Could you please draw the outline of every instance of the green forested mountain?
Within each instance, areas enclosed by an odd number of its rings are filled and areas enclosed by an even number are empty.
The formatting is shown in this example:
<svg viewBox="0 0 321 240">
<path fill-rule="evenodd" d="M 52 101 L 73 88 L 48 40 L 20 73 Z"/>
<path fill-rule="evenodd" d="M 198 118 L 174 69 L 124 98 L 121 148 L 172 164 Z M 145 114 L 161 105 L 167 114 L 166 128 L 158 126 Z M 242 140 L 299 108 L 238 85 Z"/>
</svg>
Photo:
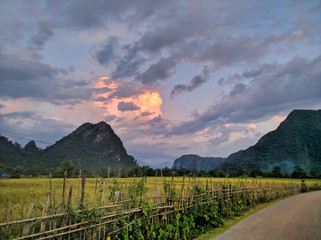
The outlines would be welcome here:
<svg viewBox="0 0 321 240">
<path fill-rule="evenodd" d="M 289 115 L 279 126 L 276 130 L 265 135 L 259 140 L 257 144 L 246 149 L 230 155 L 226 160 L 221 167 L 225 170 L 238 171 L 242 169 L 249 170 L 256 168 L 266 171 L 271 171 L 273 167 L 277 166 L 281 168 L 281 173 L 291 173 L 296 165 L 299 166 L 307 172 L 316 171 L 321 173 L 321 110 L 294 110 Z"/>
<path fill-rule="evenodd" d="M 34 141 L 30 141 L 23 149 L 19 144 L 14 144 L 5 137 L 0 136 L 0 171 L 23 172 L 27 174 L 33 173 L 38 170 L 41 173 L 54 169 L 61 164 L 67 162 L 72 162 L 72 166 L 89 171 L 99 171 L 106 169 L 110 166 L 112 170 L 129 169 L 136 165 L 133 157 L 128 155 L 119 137 L 114 132 L 110 126 L 104 122 L 101 122 L 96 124 L 86 123 L 79 127 L 73 132 L 52 145 L 43 150 L 38 149 Z"/>
</svg>

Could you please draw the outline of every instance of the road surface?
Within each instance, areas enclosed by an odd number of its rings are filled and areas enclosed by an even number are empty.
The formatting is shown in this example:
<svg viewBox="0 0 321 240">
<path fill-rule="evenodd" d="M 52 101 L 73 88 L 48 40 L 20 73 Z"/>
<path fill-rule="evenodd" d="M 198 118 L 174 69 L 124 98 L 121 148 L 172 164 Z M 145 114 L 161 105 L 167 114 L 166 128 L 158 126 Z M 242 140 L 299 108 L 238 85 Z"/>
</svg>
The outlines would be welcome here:
<svg viewBox="0 0 321 240">
<path fill-rule="evenodd" d="M 222 234 L 211 240 L 321 240 L 321 191 L 316 191 L 297 195 L 280 201 L 256 213 L 241 221 Z"/>
</svg>

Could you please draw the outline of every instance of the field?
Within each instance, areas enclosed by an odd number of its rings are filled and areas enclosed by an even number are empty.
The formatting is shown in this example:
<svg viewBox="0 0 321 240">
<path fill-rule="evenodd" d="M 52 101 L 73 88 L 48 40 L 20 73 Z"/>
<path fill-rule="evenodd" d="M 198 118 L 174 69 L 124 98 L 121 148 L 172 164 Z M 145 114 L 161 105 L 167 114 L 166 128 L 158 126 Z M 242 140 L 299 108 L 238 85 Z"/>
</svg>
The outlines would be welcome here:
<svg viewBox="0 0 321 240">
<path fill-rule="evenodd" d="M 50 183 L 49 178 L 28 178 L 24 179 L 0 179 L 0 222 L 8 221 L 25 218 L 31 204 L 35 204 L 37 210 L 35 216 L 40 215 L 42 211 L 42 207 L 47 200 L 47 196 L 50 191 Z M 171 177 L 147 177 L 145 181 L 145 187 L 148 191 L 143 195 L 148 196 L 155 196 L 155 186 L 159 187 L 161 195 L 164 195 L 164 182 L 169 184 L 174 187 L 173 193 L 179 192 L 184 181 L 186 187 L 190 184 L 203 185 L 210 184 L 218 186 L 222 186 L 230 184 L 235 187 L 244 187 L 256 185 L 265 186 L 274 186 L 288 184 L 301 184 L 301 180 L 297 179 L 271 179 L 217 178 L 198 178 L 194 179 L 186 177 L 174 177 L 173 182 Z M 138 181 L 142 178 L 110 178 L 107 184 L 107 179 L 99 178 L 86 178 L 85 195 L 85 201 L 88 205 L 93 207 L 102 205 L 102 189 L 105 188 L 104 199 L 104 204 L 107 204 L 111 189 L 114 185 L 115 181 L 120 184 L 120 188 L 124 191 L 135 181 Z M 66 196 L 71 186 L 73 187 L 73 193 L 72 206 L 78 206 L 81 193 L 81 179 L 75 178 L 68 178 L 66 182 Z M 51 182 L 55 200 L 57 205 L 62 201 L 63 183 L 63 178 L 53 178 Z M 321 184 L 321 180 L 313 180 L 309 179 L 305 181 L 307 185 L 317 183 Z"/>
<path fill-rule="evenodd" d="M 56 179 L 46 178 L 24 179 L 0 179 L 0 239 L 51 239 L 59 236 L 63 239 L 184 239 L 190 239 L 211 228 L 222 226 L 225 220 L 242 214 L 257 204 L 271 201 L 286 196 L 302 192 L 317 190 L 321 190 L 321 180 L 276 179 L 214 178 L 168 177 L 121 178 L 100 178 L 72 178 Z"/>
</svg>

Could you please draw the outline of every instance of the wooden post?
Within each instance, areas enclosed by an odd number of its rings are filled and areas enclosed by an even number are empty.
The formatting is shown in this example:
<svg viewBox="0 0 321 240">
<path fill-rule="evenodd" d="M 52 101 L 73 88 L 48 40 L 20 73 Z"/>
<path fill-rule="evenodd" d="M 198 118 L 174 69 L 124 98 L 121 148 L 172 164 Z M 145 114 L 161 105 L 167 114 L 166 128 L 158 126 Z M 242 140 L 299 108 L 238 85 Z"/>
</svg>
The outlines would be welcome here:
<svg viewBox="0 0 321 240">
<path fill-rule="evenodd" d="M 84 204 L 84 196 L 85 186 L 86 180 L 86 176 L 87 175 L 83 174 L 82 179 L 82 184 L 81 195 L 80 208 L 83 208 L 84 207 L 83 202 Z"/>
<path fill-rule="evenodd" d="M 104 206 L 104 198 L 105 188 L 105 184 L 106 180 L 103 181 L 102 193 L 102 197 L 101 201 L 103 206 Z"/>
<path fill-rule="evenodd" d="M 94 205 L 96 205 L 96 198 L 97 192 L 98 178 L 98 173 L 96 176 L 96 180 L 94 192 Z"/>
<path fill-rule="evenodd" d="M 47 214 L 47 212 L 48 206 L 50 202 L 50 197 L 51 199 L 50 195 L 52 194 L 48 193 L 47 200 L 43 207 L 43 209 L 42 216 L 46 216 Z M 42 221 L 41 223 L 41 227 L 40 232 L 44 232 L 45 230 L 45 221 Z"/>
<path fill-rule="evenodd" d="M 68 201 L 68 206 L 71 207 L 72 203 L 72 194 L 73 186 L 72 184 L 69 190 Z"/>
<path fill-rule="evenodd" d="M 77 194 L 77 198 L 78 200 L 80 196 L 80 192 L 81 178 L 81 168 L 79 171 L 78 186 Z"/>
<path fill-rule="evenodd" d="M 63 187 L 62 200 L 62 204 L 66 203 L 65 202 L 65 193 L 66 185 L 67 171 L 64 171 L 64 174 Z"/>
<path fill-rule="evenodd" d="M 50 198 L 49 207 L 52 211 L 51 207 L 52 209 L 52 179 L 51 172 L 49 172 L 49 178 L 50 192 Z"/>
<path fill-rule="evenodd" d="M 107 178 L 106 191 L 107 201 L 108 203 L 108 199 L 109 187 L 109 182 L 110 178 L 109 180 L 110 176 L 110 165 L 108 168 Z"/>
<path fill-rule="evenodd" d="M 33 222 L 28 222 L 24 224 L 23 227 L 22 232 L 22 236 L 25 236 L 29 234 L 32 223 Z M 29 209 L 27 216 L 27 218 L 31 218 L 32 217 L 35 204 L 33 203 L 32 203 Z"/>
</svg>

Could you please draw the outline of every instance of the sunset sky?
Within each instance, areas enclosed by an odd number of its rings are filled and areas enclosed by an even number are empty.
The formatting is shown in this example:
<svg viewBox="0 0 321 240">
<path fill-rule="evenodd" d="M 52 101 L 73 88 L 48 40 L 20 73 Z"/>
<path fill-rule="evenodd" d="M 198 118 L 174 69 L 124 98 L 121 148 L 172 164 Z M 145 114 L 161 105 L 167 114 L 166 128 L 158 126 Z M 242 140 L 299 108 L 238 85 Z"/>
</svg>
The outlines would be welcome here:
<svg viewBox="0 0 321 240">
<path fill-rule="evenodd" d="M 83 123 L 106 121 L 122 140 L 127 151 L 141 163 L 154 167 L 171 166 L 174 159 L 184 154 L 198 154 L 202 156 L 226 157 L 230 154 L 255 144 L 261 136 L 275 129 L 293 109 L 321 109 L 321 1 L 315 0 L 254 1 L 212 0 L 188 1 L 116 0 L 112 1 L 86 0 L 37 0 L 0 0 L 0 134 L 24 146 L 30 140 L 35 140 L 38 147 L 45 148 L 70 133 Z"/>
</svg>

